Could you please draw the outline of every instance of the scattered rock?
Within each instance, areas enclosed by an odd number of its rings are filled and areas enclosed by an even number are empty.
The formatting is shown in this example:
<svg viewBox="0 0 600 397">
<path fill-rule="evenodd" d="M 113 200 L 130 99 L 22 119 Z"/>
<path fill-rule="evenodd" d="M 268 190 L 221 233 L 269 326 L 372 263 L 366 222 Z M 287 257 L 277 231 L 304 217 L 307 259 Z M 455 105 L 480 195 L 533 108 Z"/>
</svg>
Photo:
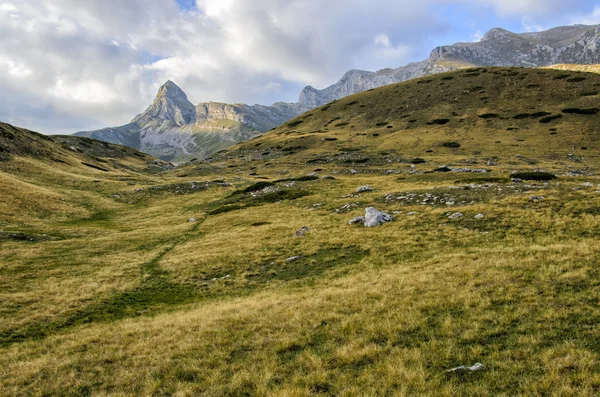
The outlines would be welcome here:
<svg viewBox="0 0 600 397">
<path fill-rule="evenodd" d="M 519 178 L 511 178 L 511 181 L 514 183 L 523 183 L 523 180 Z"/>
<path fill-rule="evenodd" d="M 349 225 L 353 225 L 361 223 L 364 224 L 365 218 L 364 216 L 359 216 L 354 218 L 349 221 Z"/>
<path fill-rule="evenodd" d="M 586 182 L 582 184 L 582 186 L 587 187 L 594 187 L 594 184 L 589 182 Z"/>
<path fill-rule="evenodd" d="M 532 202 L 537 202 L 545 200 L 545 197 L 543 196 L 530 196 L 529 201 Z"/>
<path fill-rule="evenodd" d="M 463 217 L 465 215 L 461 214 L 463 213 L 457 212 L 453 214 L 448 217 L 450 219 L 458 219 Z"/>
<path fill-rule="evenodd" d="M 365 211 L 365 215 L 364 226 L 367 227 L 375 227 L 391 221 L 393 220 L 392 216 L 386 213 L 380 212 L 376 208 L 372 207 L 368 207 Z"/>
<path fill-rule="evenodd" d="M 405 215 L 409 216 L 413 216 L 417 214 L 417 212 L 413 211 L 409 212 Z"/>
<path fill-rule="evenodd" d="M 190 218 L 189 217 L 188 222 L 192 223 L 197 222 L 197 219 L 195 218 Z"/>
<path fill-rule="evenodd" d="M 356 191 L 357 193 L 368 192 L 373 190 L 371 186 L 369 185 L 365 185 L 356 189 Z"/>
<path fill-rule="evenodd" d="M 480 213 L 480 214 L 475 215 L 475 217 L 473 218 L 477 219 L 481 219 L 485 218 L 485 215 Z"/>
<path fill-rule="evenodd" d="M 299 230 L 295 232 L 294 237 L 301 237 L 306 236 L 306 235 L 310 230 L 307 226 L 303 226 L 303 227 L 299 229 Z"/>
<path fill-rule="evenodd" d="M 302 258 L 303 257 L 299 255 L 297 256 L 293 256 L 286 259 L 286 262 L 292 262 Z"/>
<path fill-rule="evenodd" d="M 464 366 L 456 367 L 445 371 L 446 373 L 465 372 L 474 372 L 479 371 L 484 369 L 485 367 L 484 365 L 480 363 L 476 363 L 476 364 L 470 367 Z"/>
<path fill-rule="evenodd" d="M 374 227 L 393 221 L 392 216 L 386 213 L 379 211 L 373 207 L 368 207 L 365 211 L 365 216 L 356 217 L 349 221 L 349 225 L 353 225 L 361 223 L 366 227 Z"/>
</svg>

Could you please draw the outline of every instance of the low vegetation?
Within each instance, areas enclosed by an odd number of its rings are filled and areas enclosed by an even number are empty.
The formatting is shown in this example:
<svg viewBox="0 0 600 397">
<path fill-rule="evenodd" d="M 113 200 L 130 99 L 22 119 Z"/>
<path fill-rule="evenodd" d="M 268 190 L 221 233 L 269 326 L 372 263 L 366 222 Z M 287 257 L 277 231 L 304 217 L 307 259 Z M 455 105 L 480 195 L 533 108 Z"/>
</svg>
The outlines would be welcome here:
<svg viewBox="0 0 600 397">
<path fill-rule="evenodd" d="M 176 169 L 141 154 L 76 151 L 56 141 L 4 126 L 5 135 L 36 146 L 36 155 L 21 145 L 0 143 L 0 251 L 0 395 L 199 395 L 364 396 L 401 395 L 563 395 L 594 396 L 600 391 L 599 320 L 598 295 L 600 236 L 598 113 L 562 111 L 597 107 L 592 96 L 580 96 L 600 83 L 600 76 L 569 71 L 479 67 L 368 91 L 324 106 L 292 128 L 288 123 L 258 138 L 214 155 L 210 162 L 193 161 Z M 392 215 L 394 221 L 373 229 L 347 224 L 371 205 Z M 447 373 L 448 368 L 483 363 L 480 371 Z M 548 124 L 540 120 L 560 114 Z"/>
</svg>

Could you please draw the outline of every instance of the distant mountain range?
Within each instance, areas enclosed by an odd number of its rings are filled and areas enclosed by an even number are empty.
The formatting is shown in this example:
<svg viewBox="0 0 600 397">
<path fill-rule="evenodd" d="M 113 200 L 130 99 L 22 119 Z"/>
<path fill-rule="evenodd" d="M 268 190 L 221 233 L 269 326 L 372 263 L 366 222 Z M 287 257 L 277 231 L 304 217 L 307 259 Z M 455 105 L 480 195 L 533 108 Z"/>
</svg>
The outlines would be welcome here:
<svg viewBox="0 0 600 397">
<path fill-rule="evenodd" d="M 322 90 L 307 86 L 301 92 L 297 103 L 276 103 L 270 106 L 206 102 L 194 106 L 187 98 L 186 94 L 174 83 L 169 81 L 161 87 L 152 105 L 128 124 L 123 126 L 92 131 L 76 132 L 76 136 L 84 136 L 128 146 L 170 161 L 180 161 L 204 157 L 216 151 L 261 134 L 307 111 L 337 99 L 370 89 L 428 75 L 469 67 L 484 66 L 507 66 L 540 67 L 558 64 L 600 64 L 600 25 L 576 25 L 555 28 L 543 32 L 516 34 L 500 28 L 491 29 L 478 43 L 459 43 L 434 49 L 428 59 L 395 69 L 385 69 L 375 72 L 353 70 L 346 72 L 340 81 Z"/>
</svg>

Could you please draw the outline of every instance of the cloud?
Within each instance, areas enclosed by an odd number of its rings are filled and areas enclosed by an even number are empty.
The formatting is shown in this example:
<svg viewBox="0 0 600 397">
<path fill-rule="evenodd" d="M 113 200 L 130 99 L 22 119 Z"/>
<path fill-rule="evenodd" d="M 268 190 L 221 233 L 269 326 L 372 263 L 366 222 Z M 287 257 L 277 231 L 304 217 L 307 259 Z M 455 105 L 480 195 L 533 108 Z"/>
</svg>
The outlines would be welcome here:
<svg viewBox="0 0 600 397">
<path fill-rule="evenodd" d="M 571 23 L 575 24 L 579 24 L 590 25 L 600 24 L 600 6 L 596 6 L 591 13 L 580 14 L 576 16 L 571 18 Z"/>
<path fill-rule="evenodd" d="M 526 17 L 523 17 L 521 21 L 521 25 L 522 25 L 524 31 L 529 33 L 532 32 L 539 32 L 544 30 L 544 27 L 538 24 L 530 18 Z"/>
<path fill-rule="evenodd" d="M 440 7 L 492 10 L 491 14 L 532 21 L 551 15 L 585 13 L 590 3 L 571 0 L 568 8 L 564 1 L 502 0 L 368 0 L 112 0 L 92 1 L 70 0 L 4 0 L 0 5 L 0 88 L 5 96 L 0 102 L 0 120 L 49 133 L 69 133 L 79 130 L 126 123 L 150 103 L 160 85 L 169 78 L 181 86 L 193 102 L 208 101 L 239 102 L 269 104 L 279 100 L 294 101 L 305 84 L 323 87 L 335 82 L 346 70 L 354 68 L 372 70 L 399 66 L 424 56 L 437 40 L 446 43 L 452 42 L 454 22 L 445 16 Z M 474 31 L 480 33 L 491 26 L 473 26 L 460 37 L 467 38 Z"/>
</svg>

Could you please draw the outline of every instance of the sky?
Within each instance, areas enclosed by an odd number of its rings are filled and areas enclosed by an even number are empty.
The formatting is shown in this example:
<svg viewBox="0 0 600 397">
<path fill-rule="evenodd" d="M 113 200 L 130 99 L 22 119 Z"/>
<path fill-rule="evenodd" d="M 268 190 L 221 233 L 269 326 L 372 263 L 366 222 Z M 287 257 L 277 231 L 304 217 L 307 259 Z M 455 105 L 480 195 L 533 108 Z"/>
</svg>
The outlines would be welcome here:
<svg viewBox="0 0 600 397">
<path fill-rule="evenodd" d="M 182 88 L 193 103 L 209 101 L 269 105 L 277 101 L 296 102 L 303 86 L 322 88 L 334 83 L 349 69 L 377 70 L 402 66 L 406 63 L 425 59 L 435 46 L 478 40 L 491 28 L 501 27 L 514 32 L 538 31 L 562 25 L 580 24 L 600 24 L 600 0 L 234 0 L 0 0 L 0 121 L 48 134 L 63 134 L 125 124 L 151 104 L 159 87 L 170 79 Z"/>
</svg>

